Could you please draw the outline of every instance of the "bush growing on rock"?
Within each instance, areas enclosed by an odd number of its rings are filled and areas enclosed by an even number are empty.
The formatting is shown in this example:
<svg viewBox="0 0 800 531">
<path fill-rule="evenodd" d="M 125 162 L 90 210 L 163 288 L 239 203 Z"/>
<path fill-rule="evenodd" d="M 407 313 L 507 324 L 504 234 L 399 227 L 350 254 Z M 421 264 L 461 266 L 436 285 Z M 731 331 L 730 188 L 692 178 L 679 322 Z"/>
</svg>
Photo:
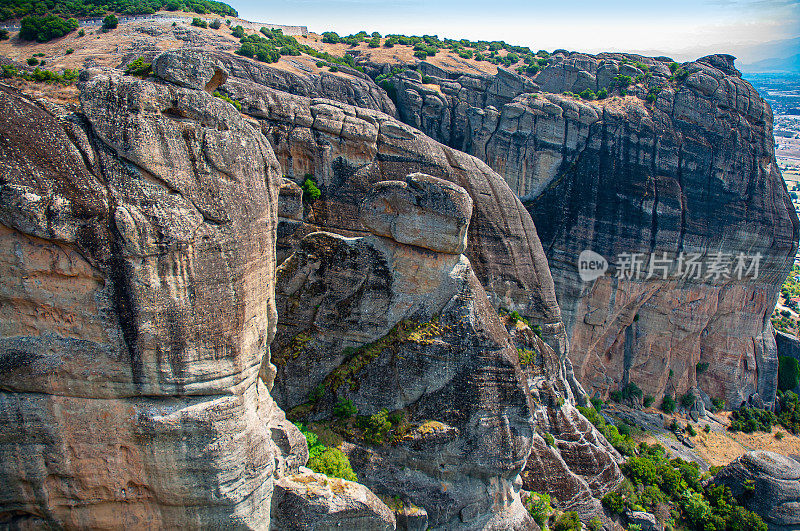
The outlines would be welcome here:
<svg viewBox="0 0 800 531">
<path fill-rule="evenodd" d="M 571 511 L 567 511 L 558 517 L 553 527 L 553 531 L 580 531 L 582 528 L 577 512 Z"/>
<path fill-rule="evenodd" d="M 198 17 L 194 17 L 191 22 L 191 25 L 194 26 L 202 28 L 208 28 L 208 23 L 203 19 Z"/>
<path fill-rule="evenodd" d="M 661 408 L 664 412 L 670 414 L 674 412 L 676 407 L 676 403 L 672 396 L 667 394 L 663 397 L 662 401 Z"/>
<path fill-rule="evenodd" d="M 36 41 L 42 43 L 57 38 L 61 37 L 77 29 L 78 25 L 77 19 L 71 18 L 66 20 L 53 14 L 40 17 L 36 16 L 28 16 L 22 19 L 19 35 L 19 38 L 23 40 Z"/>
<path fill-rule="evenodd" d="M 550 518 L 553 512 L 551 504 L 551 498 L 548 494 L 544 494 L 535 492 L 531 492 L 523 501 L 524 505 L 528 512 L 537 524 L 542 528 Z"/>
<path fill-rule="evenodd" d="M 348 458 L 342 451 L 337 448 L 330 448 L 321 443 L 318 436 L 313 432 L 309 430 L 302 424 L 296 424 L 297 427 L 306 438 L 309 450 L 309 459 L 307 465 L 308 468 L 316 472 L 332 477 L 336 477 L 350 481 L 358 481 L 357 477 L 353 470 Z"/>
<path fill-rule="evenodd" d="M 697 399 L 695 395 L 690 391 L 685 394 L 681 396 L 680 401 L 681 407 L 685 409 L 691 409 L 695 404 Z"/>
<path fill-rule="evenodd" d="M 144 61 L 143 57 L 139 57 L 127 65 L 125 73 L 129 75 L 144 77 L 150 73 L 152 65 Z"/>
<path fill-rule="evenodd" d="M 360 417 L 359 420 L 360 427 L 364 430 L 364 438 L 366 442 L 377 445 L 382 445 L 386 434 L 391 430 L 392 425 L 388 418 L 388 410 L 384 409 L 379 412 L 368 417 Z"/>
<path fill-rule="evenodd" d="M 117 17 L 113 13 L 108 15 L 103 19 L 102 26 L 102 31 L 107 32 L 117 28 L 119 21 Z"/>
<path fill-rule="evenodd" d="M 350 418 L 357 415 L 357 408 L 350 399 L 341 399 L 334 408 L 333 412 L 335 416 L 341 419 L 345 419 Z"/>
<path fill-rule="evenodd" d="M 301 187 L 303 191 L 303 200 L 307 202 L 312 203 L 321 197 L 321 190 L 317 187 L 316 182 L 310 174 L 305 176 L 304 182 L 302 183 Z"/>
</svg>

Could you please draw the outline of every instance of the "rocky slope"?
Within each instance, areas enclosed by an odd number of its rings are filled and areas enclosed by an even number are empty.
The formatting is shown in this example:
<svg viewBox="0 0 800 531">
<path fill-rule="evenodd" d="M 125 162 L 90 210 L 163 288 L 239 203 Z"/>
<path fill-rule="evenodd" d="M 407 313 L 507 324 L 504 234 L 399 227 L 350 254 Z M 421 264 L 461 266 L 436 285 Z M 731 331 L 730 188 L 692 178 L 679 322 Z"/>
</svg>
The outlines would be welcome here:
<svg viewBox="0 0 800 531">
<path fill-rule="evenodd" d="M 230 105 L 188 82 L 182 87 L 160 79 L 140 80 L 117 71 L 97 70 L 82 75 L 81 108 L 74 113 L 46 101 L 32 101 L 0 85 L 0 235 L 2 275 L 0 353 L 3 387 L 0 397 L 0 413 L 4 427 L 0 447 L 0 523 L 14 527 L 77 528 L 269 528 L 271 515 L 281 518 L 282 505 L 270 509 L 275 480 L 293 476 L 308 457 L 305 441 L 270 397 L 270 365 L 269 345 L 275 332 L 274 263 L 279 167 L 268 141 Z M 374 518 L 393 528 L 395 519 L 374 495 L 368 507 Z M 344 489 L 339 497 L 350 503 L 358 489 Z M 306 525 L 314 525 L 316 517 L 310 513 Z"/>
<path fill-rule="evenodd" d="M 672 76 L 669 60 L 617 54 L 590 55 L 556 53 L 551 64 L 531 80 L 502 70 L 495 76 L 462 75 L 421 63 L 417 70 L 394 75 L 399 116 L 436 139 L 481 158 L 502 175 L 531 212 L 546 251 L 571 348 L 570 355 L 580 382 L 602 395 L 632 381 L 650 395 L 683 393 L 691 389 L 705 399 L 716 396 L 734 407 L 756 395 L 767 405 L 774 399 L 776 366 L 775 347 L 768 318 L 797 246 L 799 224 L 774 161 L 771 110 L 750 85 L 742 80 L 730 56 L 712 56 L 680 66 L 679 76 Z M 629 96 L 589 102 L 561 93 L 608 88 L 613 93 L 616 75 L 642 80 L 627 89 Z M 582 282 L 576 268 L 581 251 L 593 250 L 611 263 L 608 273 L 591 282 Z M 640 253 L 642 278 L 618 278 L 614 264 L 622 253 Z M 681 278 L 676 264 L 679 255 L 697 253 L 706 265 L 699 278 Z M 762 255 L 757 279 L 752 271 L 740 280 L 735 273 L 737 254 Z M 654 260 L 654 275 L 648 280 L 651 253 L 672 263 L 665 280 Z M 717 252 L 728 262 L 727 275 L 706 275 Z"/>
</svg>

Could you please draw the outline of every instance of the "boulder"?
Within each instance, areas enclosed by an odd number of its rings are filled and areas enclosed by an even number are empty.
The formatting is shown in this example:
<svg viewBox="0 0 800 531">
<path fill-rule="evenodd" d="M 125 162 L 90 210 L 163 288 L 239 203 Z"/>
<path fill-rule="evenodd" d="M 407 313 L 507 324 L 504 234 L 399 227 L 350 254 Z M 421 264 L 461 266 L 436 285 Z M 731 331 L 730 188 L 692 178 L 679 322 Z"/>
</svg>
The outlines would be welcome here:
<svg viewBox="0 0 800 531">
<path fill-rule="evenodd" d="M 625 516 L 629 524 L 640 525 L 642 531 L 662 531 L 663 527 L 659 523 L 655 515 L 647 512 L 639 511 L 626 511 Z"/>
<path fill-rule="evenodd" d="M 306 468 L 301 468 L 297 473 L 283 477 L 275 483 L 272 499 L 270 530 L 322 530 L 343 529 L 358 531 L 392 531 L 397 527 L 393 512 L 384 503 L 367 488 L 357 483 L 316 473 Z"/>
<path fill-rule="evenodd" d="M 768 524 L 793 528 L 800 527 L 800 463 L 791 458 L 773 452 L 761 451 L 752 451 L 741 456 L 718 472 L 712 481 L 730 488 L 735 497 L 745 497 L 745 506 L 761 516 Z M 747 484 L 752 490 L 748 493 L 744 491 Z"/>
<path fill-rule="evenodd" d="M 438 252 L 453 254 L 461 254 L 467 248 L 467 229 L 472 213 L 472 200 L 463 188 L 442 179 L 419 173 L 408 175 L 405 182 L 395 181 L 384 181 L 375 186 L 361 205 L 361 223 L 374 234 L 391 238 L 398 242 L 426 248 Z"/>
<path fill-rule="evenodd" d="M 82 76 L 81 111 L 71 112 L 54 104 L 42 106 L 5 86 L 0 87 L 0 246 L 0 269 L 5 280 L 0 295 L 0 362 L 3 384 L 0 407 L 4 435 L 0 440 L 0 519 L 25 528 L 232 527 L 267 528 L 276 462 L 284 458 L 271 437 L 271 426 L 282 421 L 258 369 L 269 364 L 269 346 L 277 321 L 274 302 L 274 252 L 278 167 L 269 143 L 233 107 L 201 90 L 99 71 Z"/>
</svg>

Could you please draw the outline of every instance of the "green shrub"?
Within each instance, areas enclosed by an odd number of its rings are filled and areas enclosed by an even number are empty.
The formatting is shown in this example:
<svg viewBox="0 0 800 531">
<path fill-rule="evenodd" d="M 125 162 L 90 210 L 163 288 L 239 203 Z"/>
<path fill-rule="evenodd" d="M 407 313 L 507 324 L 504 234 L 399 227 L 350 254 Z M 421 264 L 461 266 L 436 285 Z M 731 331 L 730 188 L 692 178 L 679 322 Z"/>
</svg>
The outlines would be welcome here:
<svg viewBox="0 0 800 531">
<path fill-rule="evenodd" d="M 548 446 L 553 447 L 555 446 L 555 440 L 553 436 L 549 433 L 545 432 L 543 435 L 543 437 L 545 441 Z"/>
<path fill-rule="evenodd" d="M 778 381 L 778 388 L 782 391 L 787 391 L 795 389 L 800 381 L 800 364 L 797 359 L 786 356 L 779 356 Z"/>
<path fill-rule="evenodd" d="M 603 529 L 603 525 L 602 520 L 598 517 L 596 516 L 589 520 L 588 524 L 587 524 L 590 531 L 602 531 Z"/>
<path fill-rule="evenodd" d="M 693 437 L 697 435 L 697 433 L 694 427 L 691 423 L 687 423 L 687 427 L 686 429 L 688 434 Z"/>
<path fill-rule="evenodd" d="M 39 61 L 37 58 L 33 57 L 29 58 L 27 60 L 28 65 L 32 66 L 36 66 L 39 65 Z"/>
<path fill-rule="evenodd" d="M 529 365 L 534 362 L 536 358 L 536 354 L 534 351 L 527 349 L 517 348 L 518 357 L 520 365 L 524 367 Z"/>
<path fill-rule="evenodd" d="M 558 517 L 553 527 L 552 526 L 553 531 L 580 531 L 582 528 L 577 512 L 571 511 L 567 511 Z"/>
<path fill-rule="evenodd" d="M 341 419 L 346 419 L 357 415 L 357 408 L 353 403 L 351 399 L 346 399 L 342 398 L 337 404 L 334 408 L 333 412 L 335 416 Z"/>
<path fill-rule="evenodd" d="M 619 433 L 623 436 L 630 436 L 631 431 L 631 427 L 626 423 L 622 421 L 617 427 Z"/>
<path fill-rule="evenodd" d="M 208 24 L 207 23 L 204 19 L 198 17 L 194 17 L 191 22 L 191 25 L 194 26 L 202 28 L 208 28 Z"/>
<path fill-rule="evenodd" d="M 621 495 L 615 492 L 610 492 L 604 496 L 601 500 L 604 507 L 614 514 L 620 514 L 624 512 L 626 508 L 626 504 L 624 500 Z"/>
<path fill-rule="evenodd" d="M 425 59 L 429 56 L 425 50 L 418 50 L 414 52 L 414 56 L 424 60 Z"/>
<path fill-rule="evenodd" d="M 703 428 L 703 431 L 706 433 L 710 433 L 710 427 L 707 423 Z"/>
<path fill-rule="evenodd" d="M 22 19 L 19 38 L 23 40 L 42 42 L 42 43 L 65 35 L 77 29 L 78 25 L 77 19 L 71 18 L 66 20 L 53 14 L 40 17 L 36 16 L 27 16 Z"/>
<path fill-rule="evenodd" d="M 329 71 L 332 72 L 337 72 L 339 71 L 339 67 L 335 65 L 330 65 L 329 67 Z"/>
<path fill-rule="evenodd" d="M 738 431 L 749 433 L 760 431 L 769 432 L 778 420 L 773 412 L 755 408 L 743 407 L 738 410 L 731 411 L 731 422 L 728 429 L 735 432 Z"/>
<path fill-rule="evenodd" d="M 82 37 L 81 38 L 85 36 L 85 31 L 84 29 L 80 29 L 78 33 L 78 37 Z"/>
<path fill-rule="evenodd" d="M 594 397 L 590 399 L 590 401 L 593 407 L 597 412 L 601 411 L 603 405 L 603 401 L 600 398 Z"/>
<path fill-rule="evenodd" d="M 587 100 L 593 100 L 598 99 L 596 95 L 593 91 L 589 89 L 585 89 L 585 90 L 579 93 L 579 95 L 582 99 Z"/>
<path fill-rule="evenodd" d="M 316 472 L 324 474 L 330 477 L 335 477 L 354 482 L 359 481 L 353 470 L 348 458 L 342 451 L 337 448 L 327 448 L 320 454 L 308 460 L 307 467 Z"/>
<path fill-rule="evenodd" d="M 102 30 L 105 32 L 118 28 L 119 19 L 112 13 L 108 15 L 103 19 L 102 26 Z"/>
<path fill-rule="evenodd" d="M 696 365 L 696 374 L 701 374 L 707 370 L 709 366 L 709 362 L 698 362 Z"/>
<path fill-rule="evenodd" d="M 233 37 L 240 39 L 244 38 L 246 34 L 244 28 L 240 25 L 236 25 L 238 26 L 233 27 L 231 33 Z"/>
<path fill-rule="evenodd" d="M 646 395 L 643 399 L 643 406 L 646 407 L 651 407 L 655 400 L 654 396 L 650 395 Z"/>
<path fill-rule="evenodd" d="M 669 414 L 674 412 L 676 407 L 676 403 L 672 396 L 667 394 L 663 398 L 661 408 L 664 412 Z"/>
<path fill-rule="evenodd" d="M 368 42 L 368 47 L 371 48 L 379 48 L 380 46 L 380 37 L 372 37 Z"/>
<path fill-rule="evenodd" d="M 75 50 L 72 48 L 68 48 L 65 52 L 66 55 L 70 55 L 70 54 L 74 53 Z"/>
<path fill-rule="evenodd" d="M 528 512 L 540 527 L 543 527 L 548 520 L 553 511 L 551 504 L 551 497 L 547 494 L 543 494 L 535 492 L 531 492 L 527 499 L 523 501 Z"/>
<path fill-rule="evenodd" d="M 17 68 L 11 65 L 3 65 L 0 71 L 0 76 L 4 78 L 10 78 L 18 76 L 19 72 Z"/>
<path fill-rule="evenodd" d="M 369 443 L 377 445 L 383 444 L 385 436 L 393 426 L 388 419 L 388 411 L 384 409 L 379 412 L 368 417 L 359 417 L 359 423 L 364 431 L 364 440 Z"/>
<path fill-rule="evenodd" d="M 625 75 L 618 75 L 613 79 L 618 87 L 625 88 L 629 86 L 633 81 L 632 77 Z"/>
<path fill-rule="evenodd" d="M 139 57 L 127 65 L 125 73 L 129 75 L 145 77 L 150 73 L 152 65 L 149 63 L 145 62 L 143 58 Z"/>
<path fill-rule="evenodd" d="M 303 200 L 307 202 L 312 203 L 321 197 L 321 191 L 317 186 L 313 176 L 309 175 L 306 175 L 303 183 L 301 187 L 303 191 Z"/>
<path fill-rule="evenodd" d="M 222 24 L 220 19 L 214 19 L 208 24 L 210 28 L 216 30 L 220 29 L 220 28 Z"/>
<path fill-rule="evenodd" d="M 715 411 L 720 411 L 724 409 L 725 407 L 725 403 L 724 399 L 718 398 L 717 399 L 716 397 L 711 399 L 712 405 Z"/>
<path fill-rule="evenodd" d="M 10 35 L 7 29 L 0 29 L 0 41 L 7 40 L 11 39 L 10 38 Z"/>
<path fill-rule="evenodd" d="M 324 32 L 322 35 L 322 42 L 325 43 L 336 44 L 342 41 L 340 37 L 336 32 Z"/>
</svg>

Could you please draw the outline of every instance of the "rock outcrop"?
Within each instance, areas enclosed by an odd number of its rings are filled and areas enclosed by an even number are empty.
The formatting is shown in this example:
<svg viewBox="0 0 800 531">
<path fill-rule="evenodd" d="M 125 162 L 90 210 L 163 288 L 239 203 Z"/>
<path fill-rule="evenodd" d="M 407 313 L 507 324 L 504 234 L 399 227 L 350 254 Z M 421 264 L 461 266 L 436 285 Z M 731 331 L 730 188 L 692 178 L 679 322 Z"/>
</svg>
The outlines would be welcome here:
<svg viewBox="0 0 800 531">
<path fill-rule="evenodd" d="M 278 268 L 280 331 L 276 337 L 274 362 L 278 369 L 275 391 L 279 403 L 295 417 L 320 421 L 340 435 L 358 477 L 382 496 L 424 509 L 429 528 L 528 528 L 531 520 L 519 499 L 518 477 L 531 447 L 532 419 L 515 351 L 468 260 L 460 251 L 473 206 L 466 191 L 444 180 L 417 173 L 403 181 L 378 182 L 363 203 L 364 226 L 375 227 L 376 234 L 354 239 L 320 231 L 304 237 L 295 253 Z M 349 399 L 362 416 L 391 413 L 393 431 L 380 435 L 347 421 L 331 422 L 335 405 Z M 427 247 L 399 242 L 382 233 L 419 244 L 429 239 Z M 408 212 L 409 198 L 418 206 L 415 212 Z M 440 237 L 449 234 L 459 235 L 457 239 Z"/>
<path fill-rule="evenodd" d="M 729 487 L 735 496 L 745 499 L 745 506 L 758 514 L 769 524 L 771 529 L 797 529 L 800 525 L 800 463 L 788 457 L 771 452 L 755 451 L 743 455 L 722 469 L 712 480 L 716 483 Z M 749 487 L 749 492 L 744 491 Z"/>
<path fill-rule="evenodd" d="M 281 478 L 275 484 L 272 501 L 271 528 L 277 531 L 340 529 L 359 531 L 393 531 L 396 527 L 395 519 L 391 510 L 367 488 L 360 484 L 315 473 L 307 469 L 301 469 L 298 473 Z"/>
<path fill-rule="evenodd" d="M 267 88 L 244 78 L 228 77 L 224 91 L 242 104 L 242 112 L 259 121 L 265 137 L 269 139 L 285 175 L 296 183 L 302 183 L 307 175 L 315 179 L 323 195 L 305 212 L 304 225 L 289 224 L 286 229 L 287 235 L 278 241 L 278 261 L 286 258 L 302 236 L 317 230 L 331 231 L 347 236 L 365 235 L 367 231 L 359 222 L 359 207 L 361 200 L 374 184 L 382 180 L 404 179 L 409 173 L 422 172 L 445 179 L 466 189 L 474 204 L 473 219 L 469 226 L 467 255 L 496 307 L 522 308 L 531 319 L 541 324 L 543 337 L 558 352 L 566 352 L 563 327 L 544 253 L 529 215 L 501 177 L 477 159 L 433 141 L 418 131 L 383 113 L 322 98 L 310 99 Z"/>
<path fill-rule="evenodd" d="M 227 103 L 203 90 L 212 78 L 188 75 L 180 86 L 165 78 L 142 80 L 109 69 L 82 73 L 81 109 L 73 112 L 45 101 L 34 102 L 0 84 L 0 267 L 4 280 L 0 296 L 0 369 L 2 373 L 0 459 L 0 524 L 15 527 L 71 528 L 235 528 L 268 529 L 274 481 L 297 472 L 309 456 L 305 441 L 268 394 L 274 373 L 269 348 L 277 321 L 274 298 L 275 237 L 280 169 L 270 146 L 258 129 Z M 379 501 L 370 507 L 383 515 L 389 510 Z M 187 62 L 185 71 L 202 71 Z"/>
<path fill-rule="evenodd" d="M 385 497 L 398 498 L 397 522 L 406 521 L 413 506 L 413 527 L 514 528 L 531 525 L 519 502 L 519 487 L 559 493 L 559 506 L 589 518 L 602 513 L 598 498 L 617 485 L 622 477 L 616 462 L 619 456 L 573 406 L 573 396 L 564 361 L 527 326 L 510 334 L 487 298 L 467 258 L 460 253 L 473 205 L 466 191 L 448 181 L 416 173 L 401 181 L 378 182 L 362 202 L 362 224 L 374 233 L 353 239 L 321 231 L 304 237 L 292 255 L 279 267 L 277 280 L 280 321 L 274 348 L 274 362 L 278 369 L 274 393 L 279 403 L 295 417 L 313 422 L 322 433 L 336 433 L 362 481 Z M 337 405 L 350 399 L 363 419 L 383 412 L 391 420 L 383 440 L 377 440 L 357 421 L 336 418 Z M 547 432 L 558 442 L 552 449 L 545 442 Z M 523 369 L 518 352 L 527 353 Z"/>
<path fill-rule="evenodd" d="M 395 75 L 399 116 L 436 139 L 483 159 L 505 179 L 530 210 L 548 257 L 571 348 L 570 356 L 579 380 L 592 391 L 603 394 L 632 382 L 653 396 L 682 393 L 697 386 L 704 401 L 717 396 L 735 407 L 757 393 L 767 406 L 774 400 L 776 357 L 769 319 L 778 288 L 792 263 L 798 240 L 798 221 L 773 157 L 771 109 L 734 67 L 731 56 L 712 56 L 678 66 L 667 60 L 617 54 L 587 55 L 556 53 L 549 66 L 531 80 L 502 70 L 493 78 L 420 70 L 431 78 L 423 86 L 416 71 Z M 586 249 L 600 254 L 613 265 L 604 276 L 584 283 L 577 272 L 578 256 Z M 592 102 L 561 93 L 606 89 L 614 93 L 616 75 L 629 76 L 628 96 Z M 641 278 L 618 278 L 614 264 L 623 253 L 640 253 Z M 704 267 L 699 278 L 681 278 L 677 259 L 698 256 Z M 759 269 L 739 278 L 735 270 L 739 253 L 746 255 L 745 270 L 759 254 Z M 716 258 L 724 266 L 722 275 L 707 268 Z M 663 278 L 660 259 L 668 260 L 667 278 Z M 653 253 L 654 275 L 647 279 Z"/>
</svg>

